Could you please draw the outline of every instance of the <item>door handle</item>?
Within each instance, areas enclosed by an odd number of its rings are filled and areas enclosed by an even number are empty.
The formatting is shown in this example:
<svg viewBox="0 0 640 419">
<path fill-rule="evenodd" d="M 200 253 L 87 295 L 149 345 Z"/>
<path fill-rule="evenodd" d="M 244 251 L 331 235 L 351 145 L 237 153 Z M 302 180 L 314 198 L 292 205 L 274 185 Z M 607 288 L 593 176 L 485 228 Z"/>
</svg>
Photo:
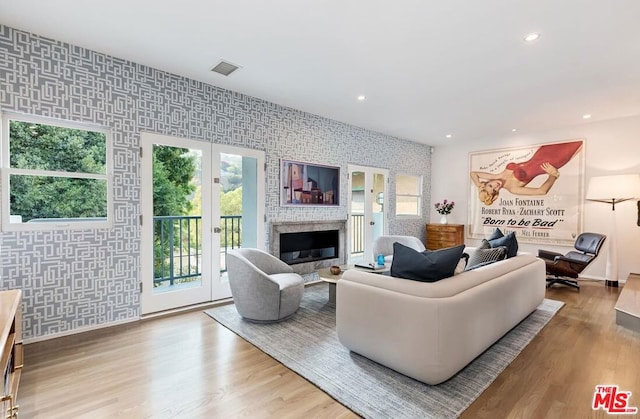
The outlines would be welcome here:
<svg viewBox="0 0 640 419">
<path fill-rule="evenodd" d="M 219 227 L 214 227 L 213 230 L 214 233 L 221 233 L 221 228 Z"/>
<path fill-rule="evenodd" d="M 370 224 L 371 225 L 375 225 L 375 222 L 374 221 L 370 221 L 369 225 Z"/>
</svg>

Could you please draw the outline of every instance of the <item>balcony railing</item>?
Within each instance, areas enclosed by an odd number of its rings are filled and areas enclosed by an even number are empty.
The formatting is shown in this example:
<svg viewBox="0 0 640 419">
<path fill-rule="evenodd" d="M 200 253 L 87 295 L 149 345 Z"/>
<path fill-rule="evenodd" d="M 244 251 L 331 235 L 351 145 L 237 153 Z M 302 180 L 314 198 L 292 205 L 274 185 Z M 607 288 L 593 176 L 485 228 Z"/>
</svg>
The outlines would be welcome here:
<svg viewBox="0 0 640 419">
<path fill-rule="evenodd" d="M 350 218 L 351 226 L 350 224 L 352 240 L 351 247 L 351 256 L 363 254 L 364 250 L 364 214 L 351 214 Z"/>
<path fill-rule="evenodd" d="M 226 266 L 226 255 L 228 251 L 236 248 L 240 248 L 242 243 L 242 215 L 221 215 L 220 252 L 220 273 L 223 273 L 227 271 Z"/>
<path fill-rule="evenodd" d="M 201 216 L 155 216 L 154 221 L 154 286 L 168 286 L 196 281 L 200 279 L 202 264 L 202 227 Z M 220 272 L 226 272 L 225 264 L 227 250 L 241 247 L 241 215 L 223 215 L 221 219 L 220 248 Z"/>
</svg>

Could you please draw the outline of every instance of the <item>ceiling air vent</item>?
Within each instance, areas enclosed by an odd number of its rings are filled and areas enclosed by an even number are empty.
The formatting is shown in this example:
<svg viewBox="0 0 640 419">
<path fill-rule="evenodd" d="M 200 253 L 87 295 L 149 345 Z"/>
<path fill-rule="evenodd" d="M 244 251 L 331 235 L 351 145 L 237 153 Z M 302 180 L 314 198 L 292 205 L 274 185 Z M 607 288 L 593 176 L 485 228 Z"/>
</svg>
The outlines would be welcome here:
<svg viewBox="0 0 640 419">
<path fill-rule="evenodd" d="M 221 61 L 214 67 L 213 67 L 211 71 L 218 73 L 225 76 L 228 76 L 235 71 L 240 68 L 240 67 L 225 61 Z"/>
</svg>

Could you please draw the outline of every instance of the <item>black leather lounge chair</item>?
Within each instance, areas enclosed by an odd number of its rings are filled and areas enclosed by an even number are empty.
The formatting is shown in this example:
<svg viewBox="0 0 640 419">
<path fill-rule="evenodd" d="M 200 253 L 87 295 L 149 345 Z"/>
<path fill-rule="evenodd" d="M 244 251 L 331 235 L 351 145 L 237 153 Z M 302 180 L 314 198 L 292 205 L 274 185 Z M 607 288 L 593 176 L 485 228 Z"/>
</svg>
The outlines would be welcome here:
<svg viewBox="0 0 640 419">
<path fill-rule="evenodd" d="M 570 286 L 579 289 L 577 278 L 580 273 L 597 257 L 601 247 L 605 240 L 606 236 L 598 233 L 581 233 L 576 240 L 574 246 L 577 251 L 570 251 L 565 255 L 555 252 L 548 251 L 540 249 L 537 256 L 546 262 L 547 283 L 547 288 L 557 283 Z"/>
</svg>

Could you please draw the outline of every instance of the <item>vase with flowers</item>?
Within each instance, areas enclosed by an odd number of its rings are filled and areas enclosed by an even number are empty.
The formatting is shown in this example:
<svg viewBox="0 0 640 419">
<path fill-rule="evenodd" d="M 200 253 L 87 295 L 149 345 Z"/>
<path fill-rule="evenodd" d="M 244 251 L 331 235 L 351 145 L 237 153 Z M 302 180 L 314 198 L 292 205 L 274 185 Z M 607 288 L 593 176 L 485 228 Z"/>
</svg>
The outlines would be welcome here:
<svg viewBox="0 0 640 419">
<path fill-rule="evenodd" d="M 448 222 L 447 215 L 451 213 L 455 205 L 455 201 L 449 201 L 445 199 L 442 203 L 438 202 L 435 204 L 435 208 L 437 212 L 441 215 L 440 223 L 443 224 L 447 224 Z"/>
</svg>

